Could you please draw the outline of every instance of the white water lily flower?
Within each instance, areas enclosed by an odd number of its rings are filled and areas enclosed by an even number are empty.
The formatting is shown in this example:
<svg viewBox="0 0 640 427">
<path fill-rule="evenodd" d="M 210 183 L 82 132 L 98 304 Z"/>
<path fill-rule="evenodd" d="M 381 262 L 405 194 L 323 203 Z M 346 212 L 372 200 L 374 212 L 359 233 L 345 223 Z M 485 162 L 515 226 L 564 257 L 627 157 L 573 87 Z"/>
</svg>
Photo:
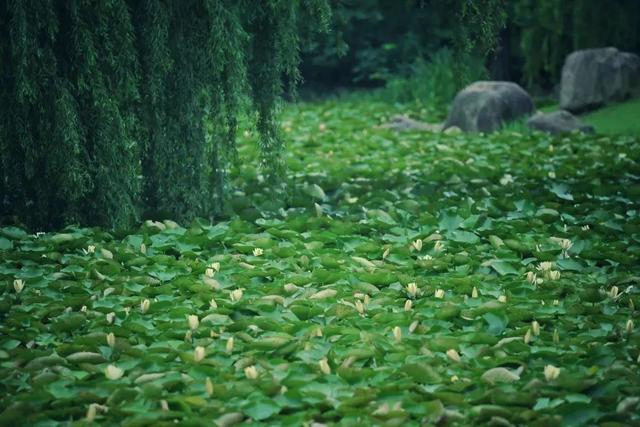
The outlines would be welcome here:
<svg viewBox="0 0 640 427">
<path fill-rule="evenodd" d="M 535 285 L 537 282 L 537 277 L 536 273 L 530 271 L 526 273 L 526 278 L 527 282 L 528 282 Z"/>
<path fill-rule="evenodd" d="M 506 295 L 501 295 L 497 298 L 498 300 L 498 301 L 502 303 L 506 303 L 507 302 L 507 298 Z"/>
<path fill-rule="evenodd" d="M 25 282 L 21 279 L 15 279 L 13 282 L 13 287 L 17 294 L 20 294 L 22 291 L 25 285 Z"/>
<path fill-rule="evenodd" d="M 330 375 L 331 373 L 331 369 L 328 363 L 328 359 L 326 358 L 324 358 L 319 361 L 319 366 L 322 372 L 326 375 Z"/>
<path fill-rule="evenodd" d="M 124 370 L 114 365 L 108 365 L 104 372 L 106 377 L 111 380 L 116 380 L 121 379 L 124 373 Z"/>
<path fill-rule="evenodd" d="M 205 381 L 205 389 L 208 395 L 210 396 L 212 395 L 214 391 L 214 387 L 212 381 L 208 376 Z"/>
<path fill-rule="evenodd" d="M 461 360 L 461 358 L 458 352 L 454 349 L 448 349 L 446 353 L 449 359 L 455 362 L 460 362 Z"/>
<path fill-rule="evenodd" d="M 140 246 L 140 252 L 144 254 L 146 254 L 147 250 L 145 243 L 141 243 Z"/>
<path fill-rule="evenodd" d="M 214 298 L 212 298 L 209 303 L 211 309 L 212 308 L 217 308 L 218 306 Z"/>
<path fill-rule="evenodd" d="M 149 299 L 145 299 L 141 302 L 140 306 L 142 313 L 146 313 L 149 310 L 150 306 L 150 301 Z"/>
<path fill-rule="evenodd" d="M 87 249 L 86 250 L 87 253 L 91 253 L 91 254 L 95 253 L 96 246 L 94 245 L 88 245 Z"/>
<path fill-rule="evenodd" d="M 230 353 L 233 351 L 234 347 L 234 337 L 231 337 L 227 340 L 226 345 L 226 351 Z"/>
<path fill-rule="evenodd" d="M 215 270 L 212 268 L 206 268 L 205 272 L 205 276 L 211 278 L 213 278 L 215 275 Z"/>
<path fill-rule="evenodd" d="M 211 268 L 217 272 L 221 271 L 220 270 L 221 264 L 218 262 L 214 262 L 208 265 L 210 266 L 207 267 Z"/>
<path fill-rule="evenodd" d="M 364 315 L 365 310 L 365 306 L 364 305 L 360 300 L 356 300 L 354 304 L 355 309 L 357 310 L 360 315 Z"/>
<path fill-rule="evenodd" d="M 628 319 L 626 323 L 625 328 L 626 333 L 631 334 L 634 328 L 634 323 L 632 319 Z"/>
<path fill-rule="evenodd" d="M 445 249 L 445 245 L 444 242 L 440 241 L 436 241 L 436 242 L 434 245 L 434 249 L 436 252 L 440 252 L 444 250 Z"/>
<path fill-rule="evenodd" d="M 445 291 L 442 289 L 436 289 L 435 293 L 434 294 L 435 298 L 439 299 L 443 299 L 445 296 Z"/>
<path fill-rule="evenodd" d="M 199 319 L 197 315 L 188 315 L 187 319 L 188 321 L 189 328 L 193 331 L 197 329 L 199 326 Z"/>
<path fill-rule="evenodd" d="M 412 309 L 412 305 L 413 303 L 411 299 L 407 299 L 405 302 L 404 307 L 404 311 L 411 311 Z"/>
<path fill-rule="evenodd" d="M 608 293 L 608 296 L 611 298 L 615 298 L 618 296 L 619 290 L 617 286 L 612 286 L 612 287 Z"/>
<path fill-rule="evenodd" d="M 243 290 L 240 288 L 239 288 L 232 291 L 231 290 L 230 297 L 233 302 L 236 302 L 240 300 L 243 296 Z"/>
<path fill-rule="evenodd" d="M 393 335 L 396 342 L 398 343 L 401 341 L 402 337 L 402 332 L 400 327 L 399 326 L 395 326 L 393 329 Z"/>
<path fill-rule="evenodd" d="M 205 348 L 201 346 L 197 346 L 194 351 L 194 355 L 193 357 L 195 362 L 199 362 L 203 360 L 205 358 L 206 352 Z"/>
<path fill-rule="evenodd" d="M 262 248 L 254 248 L 252 252 L 254 256 L 258 257 L 259 256 L 263 255 L 264 252 Z"/>
<path fill-rule="evenodd" d="M 417 328 L 419 326 L 419 322 L 418 320 L 414 320 L 410 325 L 408 329 L 409 333 L 413 333 Z"/>
<path fill-rule="evenodd" d="M 106 339 L 108 346 L 112 348 L 115 346 L 116 338 L 115 340 L 115 335 L 111 332 L 106 335 Z"/>
<path fill-rule="evenodd" d="M 416 297 L 418 292 L 418 288 L 416 283 L 415 282 L 411 282 L 406 285 L 406 290 L 410 297 Z"/>
<path fill-rule="evenodd" d="M 536 268 L 537 270 L 545 272 L 550 270 L 554 267 L 554 263 L 549 261 L 544 261 L 546 262 L 541 262 Z"/>
<path fill-rule="evenodd" d="M 523 338 L 523 340 L 525 344 L 529 344 L 531 340 L 532 337 L 530 336 L 532 335 L 531 330 L 532 329 L 528 328 Z"/>
<path fill-rule="evenodd" d="M 288 283 L 284 285 L 284 288 L 285 292 L 290 293 L 292 293 L 298 290 L 299 288 L 298 286 L 292 283 Z"/>
<path fill-rule="evenodd" d="M 382 259 L 386 259 L 388 256 L 390 252 L 390 247 L 387 247 L 383 253 L 382 255 Z"/>
<path fill-rule="evenodd" d="M 551 270 L 548 275 L 550 280 L 555 281 L 555 280 L 559 280 L 561 276 L 561 272 L 556 270 Z"/>
<path fill-rule="evenodd" d="M 423 242 L 421 239 L 417 239 L 411 243 L 412 248 L 417 251 L 421 251 L 421 250 L 423 246 Z"/>
<path fill-rule="evenodd" d="M 479 295 L 478 292 L 477 288 L 474 286 L 472 290 L 471 297 L 474 298 L 478 298 Z"/>
<path fill-rule="evenodd" d="M 504 186 L 514 182 L 513 176 L 510 174 L 506 174 L 499 180 L 500 184 Z"/>
<path fill-rule="evenodd" d="M 244 368 L 244 372 L 246 377 L 249 379 L 253 380 L 258 378 L 258 372 L 255 366 L 251 365 Z"/>
<path fill-rule="evenodd" d="M 560 373 L 560 368 L 556 367 L 552 365 L 546 365 L 544 368 L 544 374 L 545 378 L 547 381 L 551 381 L 558 378 Z"/>
</svg>

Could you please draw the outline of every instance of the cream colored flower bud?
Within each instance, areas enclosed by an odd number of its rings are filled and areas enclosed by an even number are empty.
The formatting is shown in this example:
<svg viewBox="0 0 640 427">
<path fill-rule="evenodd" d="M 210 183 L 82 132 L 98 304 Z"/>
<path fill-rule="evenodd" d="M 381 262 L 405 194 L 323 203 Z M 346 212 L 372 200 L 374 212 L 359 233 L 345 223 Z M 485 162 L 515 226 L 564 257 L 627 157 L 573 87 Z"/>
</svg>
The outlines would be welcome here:
<svg viewBox="0 0 640 427">
<path fill-rule="evenodd" d="M 327 358 L 324 358 L 319 361 L 319 366 L 321 371 L 326 375 L 330 375 L 331 373 L 331 369 L 328 363 L 328 362 Z"/>
<path fill-rule="evenodd" d="M 546 381 L 550 381 L 554 380 L 558 378 L 560 373 L 560 368 L 556 367 L 552 365 L 546 365 L 544 368 L 544 374 Z"/>
<path fill-rule="evenodd" d="M 407 299 L 405 302 L 404 307 L 404 311 L 411 311 L 413 303 L 411 299 Z"/>
<path fill-rule="evenodd" d="M 529 344 L 532 338 L 532 333 L 530 328 L 528 328 L 524 336 L 523 340 L 525 344 Z"/>
<path fill-rule="evenodd" d="M 458 381 L 459 381 L 459 377 L 457 375 L 453 375 L 450 380 L 451 380 L 452 383 L 454 383 Z"/>
<path fill-rule="evenodd" d="M 634 323 L 632 319 L 628 319 L 625 326 L 625 331 L 629 334 L 631 334 L 633 331 L 634 327 Z"/>
<path fill-rule="evenodd" d="M 530 271 L 526 273 L 526 278 L 527 282 L 528 282 L 535 285 L 537 282 L 537 277 L 536 273 Z"/>
<path fill-rule="evenodd" d="M 536 268 L 540 271 L 541 271 L 545 272 L 550 270 L 554 267 L 554 263 L 549 261 L 544 261 L 546 262 L 541 262 Z"/>
<path fill-rule="evenodd" d="M 423 246 L 423 242 L 421 239 L 417 239 L 411 243 L 412 248 L 417 251 L 421 251 L 421 250 Z"/>
<path fill-rule="evenodd" d="M 234 347 L 234 337 L 231 337 L 227 340 L 226 345 L 226 351 L 230 353 L 233 351 Z"/>
<path fill-rule="evenodd" d="M 212 262 L 214 263 L 209 264 L 209 268 L 212 268 L 214 271 L 219 272 L 221 267 L 221 264 L 218 262 Z"/>
<path fill-rule="evenodd" d="M 140 252 L 144 254 L 146 254 L 147 250 L 145 243 L 141 243 L 140 246 Z"/>
<path fill-rule="evenodd" d="M 474 298 L 478 298 L 479 294 L 477 288 L 474 286 L 472 290 L 471 297 Z"/>
<path fill-rule="evenodd" d="M 195 331 L 199 326 L 199 319 L 197 315 L 188 315 L 187 320 L 188 318 L 188 322 L 189 328 L 193 331 Z"/>
<path fill-rule="evenodd" d="M 437 252 L 442 252 L 445 248 L 445 244 L 441 241 L 439 240 L 435 242 L 434 249 Z"/>
<path fill-rule="evenodd" d="M 25 285 L 25 282 L 21 279 L 15 279 L 13 282 L 13 286 L 16 293 L 19 294 L 21 293 Z"/>
<path fill-rule="evenodd" d="M 253 380 L 258 378 L 258 372 L 255 366 L 251 365 L 244 368 L 244 371 L 246 378 Z"/>
<path fill-rule="evenodd" d="M 556 270 L 553 270 L 549 272 L 549 279 L 553 281 L 558 280 L 559 280 L 561 276 L 561 272 Z"/>
<path fill-rule="evenodd" d="M 259 256 L 263 255 L 264 252 L 262 248 L 254 248 L 252 252 L 254 256 L 258 257 Z"/>
<path fill-rule="evenodd" d="M 243 290 L 240 288 L 234 290 L 230 293 L 230 297 L 232 301 L 236 302 L 240 300 L 243 296 Z"/>
<path fill-rule="evenodd" d="M 205 272 L 205 276 L 211 278 L 213 278 L 215 275 L 215 270 L 212 268 L 206 268 Z"/>
<path fill-rule="evenodd" d="M 354 306 L 360 315 L 364 315 L 365 309 L 364 305 L 363 304 L 360 300 L 356 300 Z"/>
<path fill-rule="evenodd" d="M 162 411 L 169 411 L 169 406 L 167 400 L 163 399 L 161 399 L 160 402 L 160 404 Z"/>
<path fill-rule="evenodd" d="M 142 313 L 146 313 L 149 309 L 150 307 L 150 303 L 151 303 L 149 299 L 145 299 L 141 302 L 140 306 Z"/>
<path fill-rule="evenodd" d="M 209 396 L 213 395 L 214 389 L 214 387 L 212 381 L 208 376 L 205 381 L 205 389 L 207 393 Z"/>
<path fill-rule="evenodd" d="M 383 253 L 382 258 L 383 260 L 387 258 L 390 252 L 390 247 L 387 247 Z"/>
<path fill-rule="evenodd" d="M 414 282 L 412 282 L 406 285 L 406 290 L 409 296 L 412 297 L 416 297 L 418 290 L 417 284 Z"/>
<path fill-rule="evenodd" d="M 111 332 L 106 335 L 106 340 L 109 347 L 113 348 L 115 346 L 116 338 L 115 340 L 115 335 Z"/>
<path fill-rule="evenodd" d="M 557 299 L 555 299 L 554 301 L 553 299 L 553 304 L 554 306 L 558 306 L 560 303 L 561 302 Z"/>
<path fill-rule="evenodd" d="M 393 329 L 393 335 L 396 342 L 399 343 L 402 339 L 402 332 L 400 327 L 399 326 L 395 326 Z"/>
<path fill-rule="evenodd" d="M 199 362 L 203 360 L 205 358 L 206 352 L 205 348 L 201 346 L 197 346 L 194 351 L 194 355 L 193 357 L 195 362 Z"/>
<path fill-rule="evenodd" d="M 123 377 L 124 371 L 125 370 L 121 369 L 114 365 L 108 365 L 106 369 L 105 370 L 105 375 L 108 379 L 113 380 L 117 380 Z"/>
<path fill-rule="evenodd" d="M 454 349 L 448 349 L 446 353 L 449 359 L 455 362 L 460 362 L 461 360 L 461 358 L 458 352 Z"/>
<path fill-rule="evenodd" d="M 87 249 L 87 253 L 95 253 L 96 247 L 95 245 L 88 245 Z"/>
<path fill-rule="evenodd" d="M 212 298 L 209 303 L 211 309 L 212 308 L 217 308 L 218 306 L 214 298 Z"/>
<path fill-rule="evenodd" d="M 108 324 L 112 324 L 114 321 L 116 316 L 114 312 L 111 312 L 106 314 L 106 320 Z"/>
<path fill-rule="evenodd" d="M 292 283 L 288 283 L 284 285 L 284 288 L 285 292 L 290 293 L 292 293 L 298 290 L 299 288 L 298 286 Z"/>
<path fill-rule="evenodd" d="M 537 321 L 533 320 L 531 326 L 531 330 L 533 334 L 533 335 L 538 336 L 540 335 L 540 325 Z"/>
<path fill-rule="evenodd" d="M 86 421 L 90 423 L 91 423 L 95 420 L 97 413 L 97 409 L 96 404 L 93 403 L 89 405 L 86 415 Z"/>
<path fill-rule="evenodd" d="M 419 322 L 418 320 L 414 320 L 410 325 L 408 329 L 409 333 L 413 333 L 417 328 L 419 326 Z"/>
<path fill-rule="evenodd" d="M 611 298 L 615 298 L 618 296 L 619 290 L 617 286 L 612 286 L 612 287 L 608 293 L 608 296 Z"/>
<path fill-rule="evenodd" d="M 506 295 L 501 295 L 498 297 L 498 301 L 502 303 L 506 303 L 507 301 L 507 299 Z"/>
<path fill-rule="evenodd" d="M 435 298 L 439 299 L 443 299 L 445 296 L 445 291 L 442 289 L 437 289 L 434 294 Z"/>
<path fill-rule="evenodd" d="M 368 306 L 370 302 L 370 298 L 369 294 L 365 294 L 363 300 L 363 302 L 366 308 Z"/>
</svg>

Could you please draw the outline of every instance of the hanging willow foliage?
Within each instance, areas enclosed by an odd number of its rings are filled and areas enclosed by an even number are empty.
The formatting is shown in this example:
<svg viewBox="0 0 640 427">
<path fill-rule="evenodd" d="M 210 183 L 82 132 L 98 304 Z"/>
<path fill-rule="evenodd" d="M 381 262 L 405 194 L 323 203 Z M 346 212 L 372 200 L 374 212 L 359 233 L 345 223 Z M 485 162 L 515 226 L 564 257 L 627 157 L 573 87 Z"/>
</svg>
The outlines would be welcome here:
<svg viewBox="0 0 640 427">
<path fill-rule="evenodd" d="M 1 0 L 0 9 L 0 217 L 14 216 L 34 228 L 50 228 L 73 222 L 117 227 L 129 225 L 143 214 L 183 219 L 211 215 L 223 204 L 224 172 L 236 156 L 234 140 L 243 97 L 250 95 L 258 115 L 262 164 L 270 177 L 281 172 L 282 140 L 277 132 L 275 110 L 283 90 L 282 77 L 297 82 L 301 33 L 325 29 L 330 11 L 326 0 L 107 0 L 92 2 L 77 0 Z"/>
</svg>

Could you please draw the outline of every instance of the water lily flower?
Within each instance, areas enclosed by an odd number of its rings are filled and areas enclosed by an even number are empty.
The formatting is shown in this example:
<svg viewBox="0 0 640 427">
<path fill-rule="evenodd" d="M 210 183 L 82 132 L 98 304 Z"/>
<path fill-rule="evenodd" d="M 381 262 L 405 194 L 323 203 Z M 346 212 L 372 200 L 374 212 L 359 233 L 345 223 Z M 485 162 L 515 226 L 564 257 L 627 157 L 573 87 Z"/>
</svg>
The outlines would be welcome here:
<svg viewBox="0 0 640 427">
<path fill-rule="evenodd" d="M 432 260 L 434 258 L 431 255 L 427 254 L 423 256 L 422 259 L 426 261 Z"/>
<path fill-rule="evenodd" d="M 217 308 L 218 306 L 214 298 L 212 298 L 209 303 L 210 304 L 210 308 Z"/>
<path fill-rule="evenodd" d="M 363 304 L 360 300 L 356 300 L 354 306 L 360 315 L 364 315 L 365 309 L 364 305 Z"/>
<path fill-rule="evenodd" d="M 398 343 L 401 341 L 402 337 L 402 332 L 400 327 L 399 326 L 395 326 L 393 329 L 393 335 L 396 342 Z"/>
<path fill-rule="evenodd" d="M 411 311 L 412 309 L 412 304 L 413 304 L 411 299 L 407 299 L 405 302 L 404 307 L 404 311 Z"/>
<path fill-rule="evenodd" d="M 370 301 L 370 297 L 369 294 L 365 294 L 363 300 L 363 304 L 364 302 L 365 307 L 369 305 Z"/>
<path fill-rule="evenodd" d="M 612 287 L 608 293 L 608 295 L 609 297 L 614 299 L 618 296 L 619 290 L 617 286 L 612 286 Z"/>
<path fill-rule="evenodd" d="M 169 406 L 167 400 L 163 399 L 161 399 L 160 402 L 161 409 L 164 411 L 169 411 Z"/>
<path fill-rule="evenodd" d="M 115 318 L 115 313 L 113 312 L 111 312 L 106 314 L 106 320 L 108 324 L 112 324 L 114 322 Z"/>
<path fill-rule="evenodd" d="M 150 301 L 149 299 L 145 299 L 141 302 L 140 306 L 142 313 L 146 313 L 149 310 L 150 306 Z"/>
<path fill-rule="evenodd" d="M 536 268 L 537 270 L 545 272 L 550 270 L 554 267 L 554 263 L 549 261 L 544 261 L 546 262 L 541 262 Z"/>
<path fill-rule="evenodd" d="M 526 278 L 527 282 L 528 282 L 535 285 L 537 281 L 537 277 L 536 273 L 530 271 L 526 273 Z"/>
<path fill-rule="evenodd" d="M 105 375 L 108 379 L 112 380 L 116 380 L 120 379 L 123 375 L 124 374 L 124 370 L 114 365 L 108 365 L 106 369 L 105 370 Z"/>
<path fill-rule="evenodd" d="M 422 248 L 423 246 L 423 242 L 421 239 L 417 239 L 411 243 L 412 248 L 419 252 Z"/>
<path fill-rule="evenodd" d="M 328 362 L 327 358 L 324 358 L 319 361 L 319 366 L 322 372 L 326 375 L 330 375 L 331 373 L 331 369 L 328 363 Z"/>
<path fill-rule="evenodd" d="M 205 389 L 208 395 L 210 396 L 212 395 L 214 391 L 214 387 L 212 381 L 208 376 L 205 381 Z"/>
<path fill-rule="evenodd" d="M 540 325 L 538 321 L 534 320 L 531 324 L 531 329 L 533 333 L 535 336 L 539 336 L 540 332 Z"/>
<path fill-rule="evenodd" d="M 147 250 L 145 243 L 141 243 L 140 246 L 140 252 L 144 254 L 146 254 Z"/>
<path fill-rule="evenodd" d="M 410 325 L 408 329 L 409 333 L 413 333 L 417 328 L 419 326 L 419 322 L 418 320 L 414 320 Z"/>
<path fill-rule="evenodd" d="M 582 232 L 583 231 L 588 231 L 590 230 L 590 226 L 588 224 L 581 227 Z"/>
<path fill-rule="evenodd" d="M 211 268 L 217 272 L 221 271 L 220 270 L 221 264 L 218 262 L 214 262 L 208 265 L 210 266 L 207 267 Z"/>
<path fill-rule="evenodd" d="M 230 297 L 233 302 L 236 302 L 240 300 L 243 296 L 243 290 L 240 288 L 239 288 L 232 291 L 231 290 Z"/>
<path fill-rule="evenodd" d="M 458 381 L 459 381 L 459 377 L 457 375 L 453 375 L 450 380 L 451 380 L 452 383 L 454 383 Z"/>
<path fill-rule="evenodd" d="M 435 298 L 442 299 L 445 297 L 445 291 L 442 289 L 436 289 L 435 293 L 434 294 Z"/>
<path fill-rule="evenodd" d="M 474 298 L 478 298 L 479 295 L 478 292 L 477 288 L 474 286 L 472 290 L 471 297 Z"/>
<path fill-rule="evenodd" d="M 455 362 L 460 362 L 461 360 L 461 358 L 458 352 L 454 349 L 448 349 L 446 353 L 449 359 Z"/>
<path fill-rule="evenodd" d="M 230 353 L 233 351 L 234 347 L 234 337 L 231 337 L 227 340 L 226 345 L 226 351 Z"/>
<path fill-rule="evenodd" d="M 87 253 L 95 253 L 96 246 L 94 245 L 88 245 L 87 249 L 86 250 Z"/>
<path fill-rule="evenodd" d="M 625 326 L 625 331 L 629 334 L 631 334 L 634 328 L 634 323 L 632 319 L 628 319 Z"/>
<path fill-rule="evenodd" d="M 94 422 L 95 418 L 97 414 L 97 409 L 94 403 L 90 404 L 85 417 L 86 421 L 90 423 Z"/>
<path fill-rule="evenodd" d="M 507 173 L 499 180 L 500 184 L 504 186 L 514 182 L 513 176 L 512 175 Z"/>
<path fill-rule="evenodd" d="M 244 368 L 244 372 L 246 377 L 249 379 L 253 380 L 258 378 L 258 372 L 255 366 L 251 365 Z"/>
<path fill-rule="evenodd" d="M 298 290 L 299 288 L 298 286 L 292 283 L 288 283 L 284 285 L 284 290 L 288 293 L 292 293 Z"/>
<path fill-rule="evenodd" d="M 556 299 L 553 301 L 553 305 L 556 306 L 560 304 L 558 303 L 560 303 L 558 299 Z"/>
<path fill-rule="evenodd" d="M 560 373 L 560 368 L 556 367 L 552 365 L 546 365 L 544 368 L 544 374 L 546 381 L 550 381 L 554 380 L 558 378 Z"/>
<path fill-rule="evenodd" d="M 195 362 L 199 362 L 203 360 L 206 354 L 206 351 L 204 347 L 202 346 L 197 346 L 194 351 L 194 360 Z"/>
<path fill-rule="evenodd" d="M 113 348 L 115 345 L 115 337 L 114 333 L 111 332 L 106 335 L 106 340 L 109 347 Z"/>
<path fill-rule="evenodd" d="M 212 268 L 206 268 L 205 272 L 205 276 L 210 277 L 208 278 L 213 278 L 215 274 L 215 270 Z"/>
<path fill-rule="evenodd" d="M 259 256 L 263 255 L 264 252 L 262 248 L 254 248 L 252 252 L 254 256 L 258 257 Z"/>
<path fill-rule="evenodd" d="M 390 247 L 387 247 L 383 253 L 382 255 L 382 259 L 386 259 L 388 256 L 390 252 Z"/>
<path fill-rule="evenodd" d="M 529 344 L 529 341 L 530 343 L 532 337 L 532 333 L 530 328 L 528 328 L 523 338 L 523 340 L 525 344 Z"/>
<path fill-rule="evenodd" d="M 445 243 L 439 240 L 435 242 L 434 249 L 436 252 L 440 252 L 444 250 L 445 248 Z"/>
<path fill-rule="evenodd" d="M 549 279 L 552 280 L 559 280 L 561 276 L 561 272 L 556 270 L 551 270 L 553 271 L 549 271 Z"/>
<path fill-rule="evenodd" d="M 415 282 L 411 282 L 406 285 L 406 290 L 410 297 L 416 297 L 418 290 L 417 284 Z"/>
<path fill-rule="evenodd" d="M 502 303 L 506 303 L 507 301 L 507 299 L 506 295 L 501 295 L 498 297 L 498 301 Z"/>
<path fill-rule="evenodd" d="M 13 287 L 17 294 L 20 294 L 22 291 L 25 285 L 25 282 L 21 279 L 15 279 L 13 282 Z"/>
<path fill-rule="evenodd" d="M 188 323 L 189 327 L 192 331 L 196 330 L 199 326 L 199 319 L 197 315 L 189 315 L 187 319 L 188 319 Z"/>
</svg>

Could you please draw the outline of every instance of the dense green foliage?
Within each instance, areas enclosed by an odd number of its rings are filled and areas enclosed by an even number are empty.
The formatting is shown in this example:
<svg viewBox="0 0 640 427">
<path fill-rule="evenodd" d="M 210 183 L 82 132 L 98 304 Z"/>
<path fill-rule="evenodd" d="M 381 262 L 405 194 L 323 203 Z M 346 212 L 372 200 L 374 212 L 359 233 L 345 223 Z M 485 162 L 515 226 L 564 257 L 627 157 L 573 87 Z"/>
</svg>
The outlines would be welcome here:
<svg viewBox="0 0 640 427">
<path fill-rule="evenodd" d="M 341 86 L 382 84 L 415 74 L 416 63 L 421 71 L 420 62 L 430 62 L 435 54 L 437 62 L 440 49 L 448 49 L 467 56 L 452 62 L 454 70 L 463 76 L 472 63 L 476 77 L 482 66 L 475 65 L 469 56 L 486 64 L 494 78 L 516 81 L 532 89 L 550 90 L 559 82 L 559 76 L 565 57 L 574 50 L 597 47 L 614 46 L 622 50 L 640 52 L 640 3 L 636 0 L 571 0 L 453 1 L 426 0 L 416 1 L 347 0 L 338 1 L 333 15 L 335 31 L 322 38 L 305 53 L 302 68 L 308 83 Z M 418 72 L 418 85 L 426 77 Z M 460 65 L 467 69 L 455 70 Z M 486 55 L 494 47 L 496 51 Z"/>
<path fill-rule="evenodd" d="M 527 425 L 532 426 L 635 425 L 640 422 L 638 407 L 640 336 L 638 325 L 640 261 L 640 216 L 638 210 L 640 159 L 637 137 L 498 133 L 487 136 L 394 132 L 376 126 L 406 108 L 366 100 L 296 106 L 285 111 L 282 130 L 292 141 L 285 155 L 293 198 L 275 200 L 258 185 L 260 172 L 253 161 L 242 165 L 233 207 L 237 215 L 227 223 L 147 223 L 128 235 L 72 227 L 36 237 L 16 228 L 0 228 L 0 425 L 48 425 L 92 418 L 105 425 L 233 425 L 244 421 L 263 426 L 300 425 L 314 421 L 332 425 Z M 240 157 L 258 160 L 257 135 L 241 125 Z"/>
<path fill-rule="evenodd" d="M 14 216 L 36 229 L 56 227 L 73 222 L 111 226 L 128 226 L 142 214 L 180 219 L 211 215 L 222 204 L 224 172 L 235 157 L 235 135 L 243 98 L 250 93 L 261 137 L 262 163 L 268 174 L 278 174 L 282 142 L 276 130 L 275 111 L 283 90 L 282 75 L 295 84 L 301 35 L 326 27 L 330 9 L 324 0 L 276 0 L 263 2 L 227 0 L 143 1 L 119 0 L 91 3 L 74 0 L 4 0 L 0 4 L 0 216 Z"/>
</svg>

